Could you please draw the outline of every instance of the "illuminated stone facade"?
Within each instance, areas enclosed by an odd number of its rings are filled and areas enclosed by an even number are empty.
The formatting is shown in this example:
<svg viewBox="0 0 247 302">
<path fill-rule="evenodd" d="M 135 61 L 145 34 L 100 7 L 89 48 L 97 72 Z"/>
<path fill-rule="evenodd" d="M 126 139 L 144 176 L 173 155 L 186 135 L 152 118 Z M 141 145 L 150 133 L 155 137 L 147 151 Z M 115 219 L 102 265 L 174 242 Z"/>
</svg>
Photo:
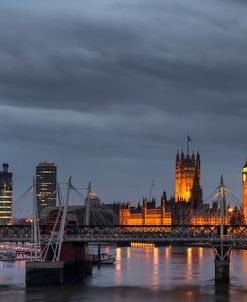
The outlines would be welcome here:
<svg viewBox="0 0 247 302">
<path fill-rule="evenodd" d="M 167 213 L 165 210 L 165 204 L 164 200 L 161 200 L 161 204 L 160 207 L 156 207 L 155 201 L 154 199 L 150 202 L 144 199 L 142 207 L 139 205 L 135 208 L 131 208 L 131 207 L 130 203 L 123 204 L 122 203 L 120 207 L 119 218 L 119 223 L 122 225 L 171 225 L 171 213 Z"/>
<path fill-rule="evenodd" d="M 3 166 L 3 171 L 0 172 L 0 224 L 2 225 L 11 224 L 12 220 L 12 196 L 13 194 L 12 175 L 13 174 L 8 171 L 9 164 L 5 163 L 1 166 Z"/>
<path fill-rule="evenodd" d="M 176 160 L 175 191 L 175 201 L 178 202 L 182 200 L 185 201 L 189 202 L 191 199 L 191 192 L 193 187 L 194 181 L 196 175 L 197 173 L 198 183 L 200 186 L 200 156 L 198 151 L 196 157 L 193 152 L 192 155 L 187 154 L 186 157 L 183 152 L 183 150 L 180 156 L 178 152 L 176 158 Z"/>
<path fill-rule="evenodd" d="M 220 217 L 218 214 L 217 216 L 211 215 L 206 215 L 202 216 L 196 216 L 192 217 L 191 222 L 192 225 L 220 225 Z M 230 223 L 231 218 L 231 214 L 229 212 L 229 214 L 224 216 L 224 224 L 227 225 Z"/>
<path fill-rule="evenodd" d="M 165 191 L 162 196 L 160 205 L 156 208 L 155 200 L 149 201 L 143 200 L 142 207 L 139 203 L 137 207 L 132 207 L 130 203 L 123 203 L 119 205 L 119 224 L 138 225 L 179 225 L 183 223 L 197 225 L 220 225 L 220 211 L 217 204 L 214 204 L 211 209 L 208 204 L 203 204 L 202 195 L 202 190 L 200 184 L 200 172 L 201 165 L 199 153 L 185 156 L 183 152 L 181 154 L 177 154 L 176 159 L 175 193 L 175 196 L 167 200 Z M 242 183 L 243 181 L 243 211 L 236 208 L 232 210 L 225 202 L 224 207 L 224 224 L 239 224 L 243 223 L 243 212 L 247 220 L 247 161 L 243 169 Z"/>
<path fill-rule="evenodd" d="M 218 203 L 213 203 L 213 206 L 210 208 L 208 204 L 204 204 L 203 207 L 203 213 L 194 213 L 193 217 L 191 219 L 191 224 L 194 225 L 220 225 L 220 209 Z M 234 224 L 238 222 L 240 218 L 239 217 L 239 212 L 237 208 L 233 209 L 231 209 L 229 205 L 227 205 L 225 201 L 224 204 L 224 224 L 228 225 L 229 224 Z"/>
</svg>

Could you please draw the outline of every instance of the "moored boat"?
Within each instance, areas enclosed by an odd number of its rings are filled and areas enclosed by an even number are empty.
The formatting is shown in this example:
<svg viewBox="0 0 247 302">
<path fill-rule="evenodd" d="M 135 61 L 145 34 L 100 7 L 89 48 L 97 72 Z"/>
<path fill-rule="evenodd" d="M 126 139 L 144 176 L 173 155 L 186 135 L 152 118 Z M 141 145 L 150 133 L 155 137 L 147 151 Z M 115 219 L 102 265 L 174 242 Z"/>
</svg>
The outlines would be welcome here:
<svg viewBox="0 0 247 302">
<path fill-rule="evenodd" d="M 8 261 L 15 260 L 16 258 L 16 252 L 11 250 L 0 250 L 0 261 L 4 261 L 2 260 Z"/>
<path fill-rule="evenodd" d="M 100 257 L 96 254 L 92 255 L 92 260 L 93 264 L 114 264 L 116 259 L 115 258 L 115 257 L 107 253 L 102 253 L 101 252 Z"/>
</svg>

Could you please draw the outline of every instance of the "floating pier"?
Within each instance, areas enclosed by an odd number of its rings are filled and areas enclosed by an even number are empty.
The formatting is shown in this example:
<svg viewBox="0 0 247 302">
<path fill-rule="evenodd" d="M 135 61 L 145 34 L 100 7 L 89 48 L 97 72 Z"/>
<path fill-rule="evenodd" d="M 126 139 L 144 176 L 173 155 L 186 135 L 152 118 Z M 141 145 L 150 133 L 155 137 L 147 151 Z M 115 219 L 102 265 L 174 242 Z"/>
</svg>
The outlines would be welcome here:
<svg viewBox="0 0 247 302">
<path fill-rule="evenodd" d="M 29 286 L 34 286 L 55 285 L 62 284 L 63 282 L 63 271 L 64 263 L 61 261 L 55 262 L 51 262 L 29 261 L 27 262 L 26 263 L 26 285 Z"/>
</svg>

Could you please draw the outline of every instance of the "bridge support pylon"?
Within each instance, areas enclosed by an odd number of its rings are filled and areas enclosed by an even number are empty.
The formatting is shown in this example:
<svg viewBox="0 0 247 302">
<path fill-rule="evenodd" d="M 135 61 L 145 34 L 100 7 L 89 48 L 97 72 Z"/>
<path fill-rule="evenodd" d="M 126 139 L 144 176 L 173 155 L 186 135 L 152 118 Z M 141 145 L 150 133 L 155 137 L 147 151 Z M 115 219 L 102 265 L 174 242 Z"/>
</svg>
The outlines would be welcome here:
<svg viewBox="0 0 247 302">
<path fill-rule="evenodd" d="M 230 255 L 232 247 L 232 246 L 230 242 L 226 240 L 228 234 L 227 231 L 227 227 L 224 223 L 225 208 L 226 200 L 226 188 L 224 185 L 223 179 L 223 175 L 221 175 L 220 184 L 218 188 L 218 193 L 220 204 L 220 224 L 217 229 L 217 234 L 219 237 L 218 241 L 213 242 L 213 247 L 215 255 L 215 283 L 229 283 L 230 278 L 229 277 L 229 273 Z"/>
<path fill-rule="evenodd" d="M 230 255 L 232 247 L 230 243 L 220 240 L 219 242 L 215 242 L 213 245 L 214 254 L 215 258 L 214 263 L 215 261 L 215 283 L 229 283 L 230 278 L 229 276 L 230 272 L 229 268 L 230 262 Z"/>
</svg>

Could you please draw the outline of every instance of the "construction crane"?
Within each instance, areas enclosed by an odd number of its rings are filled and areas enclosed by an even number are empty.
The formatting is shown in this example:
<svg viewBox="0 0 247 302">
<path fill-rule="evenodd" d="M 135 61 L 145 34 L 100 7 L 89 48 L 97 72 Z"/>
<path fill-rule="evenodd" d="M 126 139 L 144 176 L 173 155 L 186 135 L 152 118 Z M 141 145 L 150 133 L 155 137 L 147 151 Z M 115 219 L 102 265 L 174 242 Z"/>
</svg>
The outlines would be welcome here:
<svg viewBox="0 0 247 302">
<path fill-rule="evenodd" d="M 151 201 L 152 196 L 153 192 L 154 184 L 155 184 L 155 180 L 153 177 L 150 189 L 148 201 Z"/>
</svg>

